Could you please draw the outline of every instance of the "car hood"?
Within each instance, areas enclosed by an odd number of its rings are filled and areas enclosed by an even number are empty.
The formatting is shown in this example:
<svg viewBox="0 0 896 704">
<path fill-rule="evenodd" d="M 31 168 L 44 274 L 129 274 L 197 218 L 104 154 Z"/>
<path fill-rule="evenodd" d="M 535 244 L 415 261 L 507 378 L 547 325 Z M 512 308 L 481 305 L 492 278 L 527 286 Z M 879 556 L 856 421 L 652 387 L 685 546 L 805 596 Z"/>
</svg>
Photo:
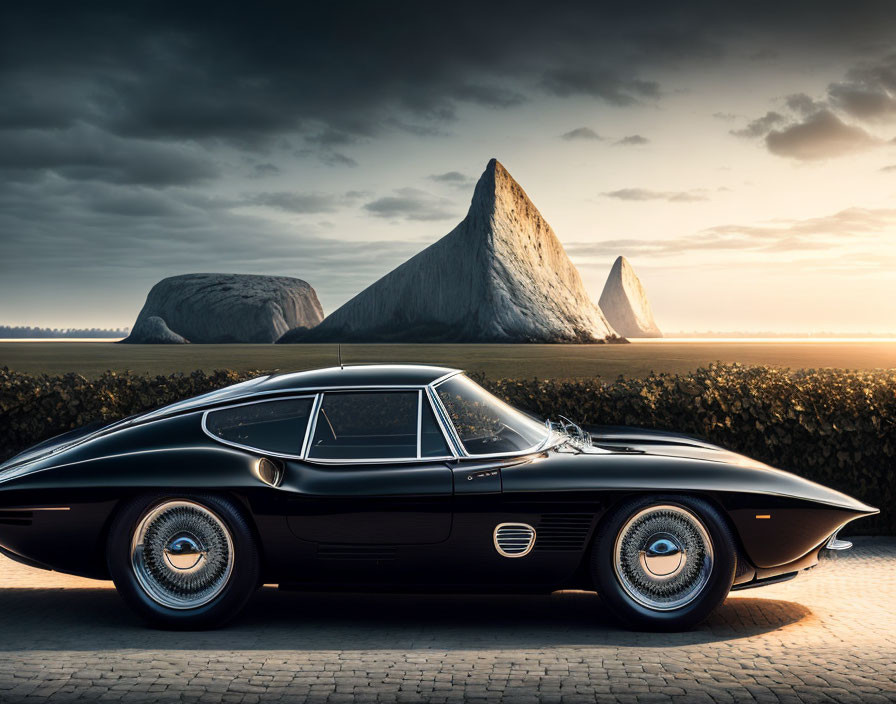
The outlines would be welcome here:
<svg viewBox="0 0 896 704">
<path fill-rule="evenodd" d="M 766 464 L 692 436 L 667 431 L 619 426 L 588 426 L 586 430 L 590 433 L 595 448 L 616 452 L 626 452 L 659 456 L 715 461 L 759 468 L 769 468 Z"/>
<path fill-rule="evenodd" d="M 615 456 L 630 454 L 633 458 L 641 458 L 634 466 L 640 466 L 651 458 L 669 458 L 668 470 L 676 474 L 676 482 L 689 477 L 688 471 L 681 462 L 712 463 L 719 466 L 707 475 L 719 481 L 719 488 L 741 486 L 743 490 L 791 496 L 836 506 L 863 514 L 878 513 L 877 509 L 845 494 L 807 479 L 713 444 L 699 438 L 667 431 L 618 426 L 590 426 L 585 429 L 591 434 L 594 453 Z M 650 463 L 651 467 L 665 467 L 667 463 Z M 692 488 L 699 488 L 701 479 Z"/>
</svg>

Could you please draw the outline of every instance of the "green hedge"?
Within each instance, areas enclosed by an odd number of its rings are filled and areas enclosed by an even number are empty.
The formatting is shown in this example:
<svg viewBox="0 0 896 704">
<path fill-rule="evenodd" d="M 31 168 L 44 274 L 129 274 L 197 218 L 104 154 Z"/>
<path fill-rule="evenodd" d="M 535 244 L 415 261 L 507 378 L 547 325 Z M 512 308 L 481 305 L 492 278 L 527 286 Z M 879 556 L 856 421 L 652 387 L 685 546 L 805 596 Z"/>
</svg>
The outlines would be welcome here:
<svg viewBox="0 0 896 704">
<path fill-rule="evenodd" d="M 566 415 L 583 424 L 631 425 L 667 429 L 693 434 L 845 492 L 883 509 L 881 515 L 854 523 L 854 532 L 896 534 L 896 522 L 890 509 L 896 499 L 893 470 L 896 463 L 896 370 L 869 372 L 837 370 L 782 370 L 773 368 L 715 364 L 685 375 L 662 375 L 616 380 L 480 380 L 489 390 L 516 406 L 543 416 Z M 56 377 L 23 375 L 4 369 L 0 371 L 0 459 L 4 459 L 41 440 L 98 420 L 109 421 L 199 394 L 258 374 L 224 371 L 153 377 L 109 372 L 92 381 L 74 374 Z"/>
</svg>

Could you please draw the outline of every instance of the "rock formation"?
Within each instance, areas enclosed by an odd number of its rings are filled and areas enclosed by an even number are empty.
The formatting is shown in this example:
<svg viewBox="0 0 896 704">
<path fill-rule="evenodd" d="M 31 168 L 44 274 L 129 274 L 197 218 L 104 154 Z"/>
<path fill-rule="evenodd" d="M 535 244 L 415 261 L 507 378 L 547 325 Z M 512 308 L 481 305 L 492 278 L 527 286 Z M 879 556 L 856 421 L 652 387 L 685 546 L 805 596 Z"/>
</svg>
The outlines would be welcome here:
<svg viewBox="0 0 896 704">
<path fill-rule="evenodd" d="M 467 216 L 455 229 L 358 294 L 312 330 L 288 332 L 280 342 L 343 341 L 450 342 L 600 342 L 614 331 L 587 293 L 580 276 L 553 231 L 519 185 L 501 164 L 492 158 L 477 184 Z"/>
<path fill-rule="evenodd" d="M 189 342 L 185 338 L 170 330 L 163 319 L 157 316 L 151 316 L 143 318 L 139 318 L 127 339 L 121 342 L 138 342 L 142 344 L 185 344 Z"/>
<path fill-rule="evenodd" d="M 624 257 L 619 256 L 614 263 L 599 300 L 599 306 L 615 330 L 622 336 L 635 338 L 648 337 L 663 337 L 656 324 L 645 290 L 630 264 Z"/>
<path fill-rule="evenodd" d="M 152 288 L 128 338 L 121 342 L 130 343 L 190 342 L 195 343 L 272 343 L 289 330 L 317 325 L 323 318 L 322 309 L 313 288 L 303 280 L 289 277 L 206 273 L 181 275 L 164 279 Z"/>
</svg>

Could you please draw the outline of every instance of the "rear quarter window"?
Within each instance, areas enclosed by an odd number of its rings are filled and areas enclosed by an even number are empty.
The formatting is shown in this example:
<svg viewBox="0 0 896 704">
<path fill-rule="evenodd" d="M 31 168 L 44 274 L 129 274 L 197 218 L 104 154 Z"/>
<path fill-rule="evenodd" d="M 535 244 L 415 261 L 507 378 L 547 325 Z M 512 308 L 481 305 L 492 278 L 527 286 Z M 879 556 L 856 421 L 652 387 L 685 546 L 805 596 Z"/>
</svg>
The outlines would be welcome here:
<svg viewBox="0 0 896 704">
<path fill-rule="evenodd" d="M 225 442 L 274 453 L 300 456 L 302 449 L 313 402 L 313 397 L 276 400 L 248 404 L 208 412 L 205 418 L 205 430 L 212 436 Z"/>
</svg>

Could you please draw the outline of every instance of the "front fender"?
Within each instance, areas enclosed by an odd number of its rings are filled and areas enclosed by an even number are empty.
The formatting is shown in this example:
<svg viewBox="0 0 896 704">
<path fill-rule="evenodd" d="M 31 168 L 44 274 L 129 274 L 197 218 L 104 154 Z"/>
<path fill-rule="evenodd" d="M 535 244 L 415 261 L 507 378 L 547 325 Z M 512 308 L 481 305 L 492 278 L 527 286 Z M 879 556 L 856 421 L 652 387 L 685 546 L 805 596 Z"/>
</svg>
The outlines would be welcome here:
<svg viewBox="0 0 896 704">
<path fill-rule="evenodd" d="M 503 468 L 501 474 L 504 494 L 551 493 L 564 492 L 606 494 L 681 493 L 713 496 L 725 510 L 749 559 L 759 568 L 769 568 L 790 563 L 818 547 L 833 533 L 851 520 L 878 512 L 874 508 L 846 495 L 787 472 L 732 454 L 733 461 L 725 461 L 628 453 L 576 454 L 550 452 L 527 463 Z"/>
</svg>

